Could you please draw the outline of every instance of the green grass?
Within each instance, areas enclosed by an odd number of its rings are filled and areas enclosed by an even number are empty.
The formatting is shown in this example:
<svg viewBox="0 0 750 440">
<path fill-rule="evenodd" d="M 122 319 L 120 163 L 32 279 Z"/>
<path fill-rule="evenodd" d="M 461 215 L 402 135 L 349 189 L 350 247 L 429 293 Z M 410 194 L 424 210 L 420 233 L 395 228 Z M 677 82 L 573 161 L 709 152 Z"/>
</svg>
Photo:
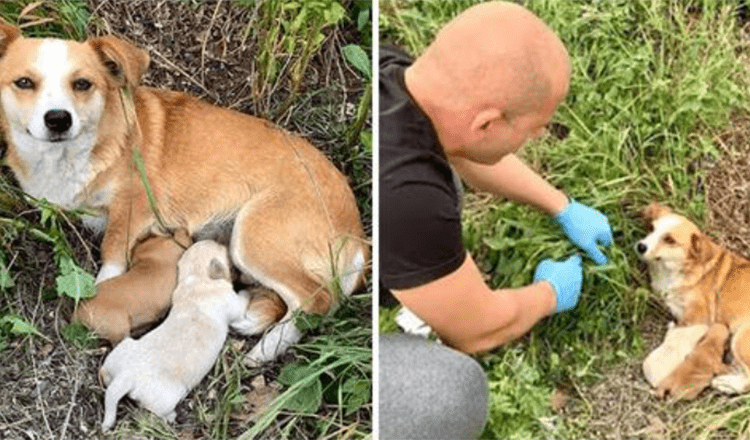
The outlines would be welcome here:
<svg viewBox="0 0 750 440">
<path fill-rule="evenodd" d="M 284 360 L 258 369 L 246 368 L 240 360 L 251 347 L 246 339 L 230 340 L 211 373 L 182 405 L 190 410 L 189 420 L 174 426 L 160 421 L 131 404 L 119 421 L 114 437 L 142 436 L 163 439 L 180 437 L 192 429 L 213 438 L 368 438 L 371 434 L 372 393 L 371 370 L 371 288 L 368 284 L 367 292 L 346 300 L 333 316 L 298 318 L 308 333 Z M 349 177 L 369 232 L 371 205 L 371 180 L 370 75 L 360 69 L 371 51 L 371 2 L 327 0 L 293 3 L 268 0 L 261 2 L 244 2 L 249 9 L 256 12 L 241 34 L 232 36 L 260 49 L 254 99 L 271 103 L 271 93 L 283 89 L 284 102 L 256 106 L 282 125 L 312 138 Z M 4 355 L 23 352 L 22 361 L 34 350 L 38 340 L 55 344 L 55 354 L 64 351 L 63 362 L 72 365 L 82 359 L 93 365 L 101 353 L 89 333 L 79 326 L 65 324 L 73 304 L 92 293 L 96 243 L 81 231 L 77 213 L 64 212 L 45 202 L 26 197 L 3 173 L 0 177 L 0 357 L 4 366 L 10 366 Z M 0 18 L 23 29 L 25 36 L 85 39 L 91 26 L 100 26 L 86 1 L 39 1 L 0 2 Z M 66 419 L 63 432 L 85 427 L 96 429 L 104 394 L 97 388 L 96 369 L 91 369 L 82 377 L 79 407 L 71 420 Z M 252 379 L 260 375 L 282 385 L 277 399 L 253 422 L 238 422 L 236 416 L 242 414 Z M 340 53 L 342 67 L 360 78 L 361 88 L 350 81 L 346 93 L 340 93 L 342 75 L 317 76 L 319 84 L 310 84 L 311 65 L 332 47 Z M 58 428 L 42 414 L 17 427 L 32 434 Z M 32 273 L 25 261 L 37 249 L 41 249 L 34 270 L 53 270 L 50 284 L 42 273 Z M 213 14 L 215 3 L 189 2 L 189 8 Z M 344 65 L 343 45 L 357 46 L 360 51 Z M 355 115 L 342 117 L 345 105 L 358 107 Z M 37 299 L 21 298 L 20 284 Z M 0 394 L 0 406 L 17 398 Z M 30 251 L 19 252 L 14 246 L 28 247 Z M 62 396 L 68 391 L 62 388 L 54 393 Z M 86 412 L 92 403 L 99 410 Z"/>
<path fill-rule="evenodd" d="M 525 3 L 556 31 L 570 52 L 573 70 L 570 91 L 553 120 L 570 128 L 570 135 L 562 141 L 550 137 L 526 147 L 521 154 L 553 184 L 581 202 L 595 207 L 608 215 L 615 237 L 607 266 L 595 267 L 589 259 L 584 264 L 584 282 L 581 299 L 574 311 L 557 315 L 538 324 L 525 338 L 479 359 L 490 378 L 491 400 L 490 418 L 484 438 L 578 438 L 590 436 L 581 420 L 555 416 L 547 403 L 554 388 L 570 390 L 601 380 L 603 368 L 645 356 L 639 325 L 647 314 L 648 286 L 631 247 L 645 233 L 639 211 L 652 200 L 663 201 L 705 226 L 707 201 L 699 183 L 703 173 L 702 164 L 718 158 L 717 133 L 731 128 L 732 116 L 747 115 L 748 91 L 744 53 L 747 48 L 729 3 L 706 1 L 674 2 L 662 0 L 561 2 L 550 0 L 531 0 Z M 534 268 L 543 258 L 561 258 L 577 251 L 547 218 L 528 207 L 471 195 L 464 216 L 464 241 L 495 288 L 530 284 Z M 473 2 L 383 1 L 381 7 L 381 36 L 417 55 L 446 21 Z M 723 409 L 699 405 L 700 416 L 685 416 L 675 439 L 689 432 L 745 432 L 747 407 L 740 405 L 733 416 L 723 419 Z"/>
</svg>

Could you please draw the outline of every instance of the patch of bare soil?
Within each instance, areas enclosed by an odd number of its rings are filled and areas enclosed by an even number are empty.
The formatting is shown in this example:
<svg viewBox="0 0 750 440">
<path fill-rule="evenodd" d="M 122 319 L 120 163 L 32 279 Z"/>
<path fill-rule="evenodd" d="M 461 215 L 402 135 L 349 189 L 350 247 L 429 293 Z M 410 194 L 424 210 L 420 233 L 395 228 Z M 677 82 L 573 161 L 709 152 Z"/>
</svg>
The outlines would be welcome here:
<svg viewBox="0 0 750 440">
<path fill-rule="evenodd" d="M 736 119 L 733 123 L 732 128 L 719 137 L 719 146 L 722 151 L 722 160 L 709 168 L 706 178 L 706 197 L 709 210 L 709 226 L 713 235 L 721 244 L 743 256 L 750 257 L 750 119 Z"/>
<path fill-rule="evenodd" d="M 310 69 L 298 91 L 299 95 L 282 113 L 278 110 L 290 93 L 290 82 L 282 78 L 267 88 L 262 95 L 254 94 L 252 86 L 257 74 L 255 60 L 259 49 L 245 31 L 257 32 L 257 10 L 231 2 L 89 0 L 88 5 L 94 16 L 88 34 L 93 36 L 110 33 L 123 37 L 148 50 L 151 56 L 151 66 L 144 80 L 147 85 L 184 91 L 217 104 L 271 119 L 283 127 L 304 135 L 331 157 L 339 168 L 350 175 L 351 163 L 342 152 L 341 134 L 352 120 L 363 85 L 341 56 L 341 45 L 360 43 L 352 23 L 328 32 L 323 47 L 311 60 Z M 50 244 L 22 230 L 13 237 L 3 237 L 8 244 L 4 250 L 16 268 L 21 267 L 13 292 L 0 299 L 9 302 L 8 308 L 36 326 L 41 335 L 13 339 L 0 353 L 0 439 L 62 439 L 105 438 L 100 429 L 103 412 L 104 389 L 98 384 L 97 371 L 108 351 L 107 347 L 77 346 L 65 331 L 72 312 L 72 300 L 55 296 L 56 265 Z M 135 419 L 133 429 L 125 438 L 168 438 L 196 439 L 213 437 L 207 427 L 214 417 L 227 417 L 225 438 L 234 438 L 251 426 L 250 408 L 243 410 L 244 417 L 211 412 L 220 404 L 217 391 L 229 386 L 222 372 L 235 367 L 254 341 L 246 338 L 230 338 L 218 367 L 220 379 L 205 381 L 177 407 L 177 421 L 172 428 L 162 428 L 157 432 L 139 428 L 145 412 L 126 399 L 119 404 L 118 419 Z M 91 273 L 97 272 L 99 239 L 75 224 L 62 226 L 76 254 L 76 261 Z M 248 397 L 255 389 L 267 399 L 279 368 L 270 364 L 245 376 L 239 386 L 239 392 Z M 369 204 L 369 184 L 356 194 L 360 203 Z M 19 213 L 27 221 L 39 222 L 39 213 Z M 252 406 L 259 411 L 268 403 L 258 397 Z M 272 427 L 263 438 L 275 438 L 279 433 Z M 350 176 L 353 185 L 362 185 L 361 176 Z M 251 383 L 253 377 L 267 379 Z"/>
</svg>

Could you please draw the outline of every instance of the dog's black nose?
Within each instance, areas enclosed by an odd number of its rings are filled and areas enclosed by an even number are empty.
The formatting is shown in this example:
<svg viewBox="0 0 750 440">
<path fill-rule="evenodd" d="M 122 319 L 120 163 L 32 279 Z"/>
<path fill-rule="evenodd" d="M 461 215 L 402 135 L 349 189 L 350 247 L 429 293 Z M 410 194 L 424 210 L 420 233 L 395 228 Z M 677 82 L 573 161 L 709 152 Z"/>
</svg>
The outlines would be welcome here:
<svg viewBox="0 0 750 440">
<path fill-rule="evenodd" d="M 72 126 L 72 116 L 67 110 L 49 110 L 44 116 L 44 121 L 46 126 L 51 132 L 60 134 L 65 132 Z"/>
<path fill-rule="evenodd" d="M 639 242 L 636 247 L 636 251 L 640 254 L 644 254 L 647 250 L 647 246 L 643 242 Z"/>
</svg>

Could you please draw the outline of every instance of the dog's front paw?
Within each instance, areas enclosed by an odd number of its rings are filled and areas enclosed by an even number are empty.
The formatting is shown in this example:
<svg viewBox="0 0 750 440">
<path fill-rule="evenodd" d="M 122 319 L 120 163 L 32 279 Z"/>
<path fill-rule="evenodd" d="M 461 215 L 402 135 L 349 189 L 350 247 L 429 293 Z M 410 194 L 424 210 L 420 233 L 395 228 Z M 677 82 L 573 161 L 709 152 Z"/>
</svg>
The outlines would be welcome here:
<svg viewBox="0 0 750 440">
<path fill-rule="evenodd" d="M 125 266 L 115 263 L 105 263 L 101 268 L 95 280 L 95 284 L 98 284 L 108 279 L 121 275 L 125 273 Z"/>
</svg>

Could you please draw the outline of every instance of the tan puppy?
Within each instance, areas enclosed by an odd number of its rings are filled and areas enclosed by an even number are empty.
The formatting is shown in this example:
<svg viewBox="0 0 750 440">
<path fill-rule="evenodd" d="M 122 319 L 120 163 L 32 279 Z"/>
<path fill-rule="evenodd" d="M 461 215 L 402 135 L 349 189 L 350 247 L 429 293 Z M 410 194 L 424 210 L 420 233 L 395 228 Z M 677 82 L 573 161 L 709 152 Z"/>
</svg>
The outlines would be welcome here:
<svg viewBox="0 0 750 440">
<path fill-rule="evenodd" d="M 130 335 L 132 330 L 153 323 L 162 317 L 170 307 L 172 294 L 177 281 L 177 261 L 186 249 L 191 245 L 192 241 L 184 229 L 178 229 L 172 237 L 152 236 L 134 246 L 129 269 L 125 274 L 103 281 L 96 286 L 97 292 L 93 299 L 83 302 L 74 315 L 74 319 L 86 325 L 101 337 L 116 345 L 125 337 Z"/>
<path fill-rule="evenodd" d="M 173 306 L 164 322 L 138 340 L 126 338 L 107 357 L 100 371 L 101 382 L 107 387 L 105 398 L 105 416 L 102 426 L 105 431 L 115 424 L 117 402 L 127 394 L 151 412 L 169 421 L 173 421 L 175 417 L 175 407 L 202 379 L 212 368 L 224 344 L 230 323 L 242 318 L 249 301 L 247 292 L 234 293 L 230 279 L 229 262 L 227 248 L 212 241 L 207 240 L 198 242 L 185 252 L 179 262 L 179 278 L 173 297 Z"/>
<path fill-rule="evenodd" d="M 651 232 L 635 246 L 637 253 L 648 265 L 652 288 L 661 295 L 680 326 L 700 324 L 722 324 L 731 334 L 731 349 L 734 363 L 730 371 L 715 378 L 712 384 L 715 388 L 728 393 L 744 393 L 750 389 L 750 335 L 747 331 L 750 316 L 750 261 L 724 249 L 705 235 L 691 222 L 684 217 L 674 213 L 666 206 L 657 203 L 647 206 L 645 213 Z M 721 335 L 713 326 L 713 334 L 706 343 L 699 343 L 690 357 L 712 367 L 702 373 L 721 372 L 717 365 L 722 362 L 723 349 L 719 350 L 717 345 Z M 674 379 L 659 387 L 662 395 L 680 396 L 683 389 L 691 389 L 682 379 Z M 693 385 L 706 384 L 702 378 Z M 684 396 L 694 397 L 695 392 L 691 391 Z M 679 390 L 672 390 L 671 386 L 678 386 Z M 677 369 L 673 374 L 680 374 Z"/>
<path fill-rule="evenodd" d="M 700 324 L 688 326 L 677 326 L 670 321 L 663 343 L 651 352 L 646 358 L 643 363 L 643 372 L 647 380 L 653 387 L 657 387 L 663 379 L 670 375 L 685 359 L 693 350 L 698 342 L 707 332 L 708 326 L 704 324 Z"/>
<path fill-rule="evenodd" d="M 355 200 L 345 177 L 318 150 L 301 138 L 260 119 L 213 106 L 185 94 L 137 86 L 150 61 L 147 52 L 113 36 L 93 38 L 81 43 L 67 40 L 23 38 L 15 28 L 0 23 L 0 125 L 8 144 L 7 161 L 24 191 L 37 198 L 44 198 L 65 208 L 85 207 L 102 213 L 98 225 L 106 224 L 102 245 L 102 264 L 97 283 L 124 273 L 128 253 L 136 241 L 156 226 L 157 213 L 168 228 L 186 227 L 191 236 L 211 238 L 224 229 L 231 229 L 230 256 L 246 282 L 254 279 L 278 294 L 287 305 L 286 319 L 296 310 L 325 314 L 335 308 L 339 296 L 351 294 L 362 282 L 370 258 Z M 255 352 L 255 360 L 271 359 L 299 336 L 288 326 L 268 333 L 275 350 Z M 156 201 L 156 213 L 149 205 L 144 186 L 134 165 L 141 162 Z M 254 321 L 268 319 L 260 310 L 248 309 L 248 328 L 261 328 Z"/>
<path fill-rule="evenodd" d="M 675 370 L 659 383 L 655 394 L 662 398 L 668 397 L 675 400 L 686 399 L 694 399 L 703 390 L 712 384 L 712 380 L 718 375 L 726 373 L 729 367 L 722 362 L 726 342 L 729 336 L 728 328 L 721 324 L 713 324 L 705 335 L 698 343 L 694 350 L 679 364 Z"/>
</svg>

